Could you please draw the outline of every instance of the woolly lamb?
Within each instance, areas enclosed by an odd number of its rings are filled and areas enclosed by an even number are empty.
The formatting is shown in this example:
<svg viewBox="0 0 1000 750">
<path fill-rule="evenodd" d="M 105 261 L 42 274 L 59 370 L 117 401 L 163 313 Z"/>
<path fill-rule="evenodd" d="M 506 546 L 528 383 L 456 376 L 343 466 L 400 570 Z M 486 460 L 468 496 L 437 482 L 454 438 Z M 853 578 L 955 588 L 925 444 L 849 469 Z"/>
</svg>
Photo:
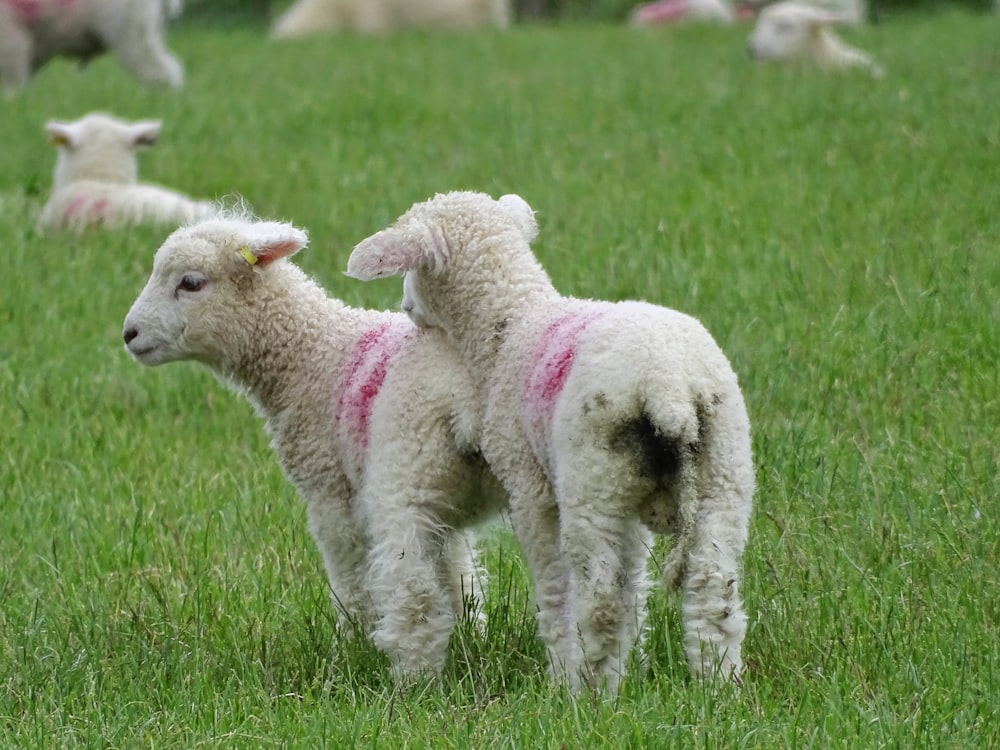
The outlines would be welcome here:
<svg viewBox="0 0 1000 750">
<path fill-rule="evenodd" d="M 127 70 L 144 83 L 180 87 L 183 83 L 183 66 L 165 49 L 165 14 L 175 15 L 180 12 L 181 0 L 47 0 L 0 0 L 0 87 L 9 95 L 26 85 L 31 76 L 52 58 L 59 56 L 77 58 L 84 62 L 106 51 L 113 53 Z"/>
<path fill-rule="evenodd" d="M 125 349 L 141 364 L 152 366 L 179 360 L 197 360 L 245 394 L 264 418 L 284 471 L 305 500 L 312 534 L 323 556 L 340 625 L 353 636 L 353 625 L 374 626 L 374 642 L 390 656 L 396 678 L 441 669 L 454 621 L 464 613 L 464 596 L 477 600 L 481 583 L 472 552 L 473 534 L 460 532 L 497 510 L 498 493 L 476 448 L 478 425 L 468 405 L 474 401 L 473 383 L 442 336 L 433 331 L 421 331 L 403 314 L 353 309 L 330 297 L 295 265 L 284 260 L 306 245 L 306 234 L 286 223 L 262 222 L 226 215 L 176 230 L 156 253 L 151 277 L 124 320 Z"/>
<path fill-rule="evenodd" d="M 160 186 L 139 183 L 136 150 L 154 145 L 161 128 L 160 121 L 127 122 L 99 113 L 92 113 L 75 122 L 48 121 L 46 129 L 51 141 L 59 148 L 53 179 L 53 190 L 39 218 L 41 229 L 52 230 L 67 228 L 79 232 L 91 226 L 99 225 L 110 228 L 139 223 L 177 226 L 209 215 L 215 211 L 211 203 L 193 200 L 181 194 Z"/>
<path fill-rule="evenodd" d="M 754 59 L 777 61 L 798 61 L 829 69 L 866 68 L 874 77 L 881 77 L 884 72 L 867 54 L 844 43 L 832 30 L 830 26 L 860 23 L 861 17 L 860 9 L 832 10 L 822 8 L 796 0 L 786 0 L 765 7 L 761 10 L 755 27 L 748 41 L 747 52 Z"/>
<path fill-rule="evenodd" d="M 420 326 L 443 328 L 475 376 L 480 400 L 484 406 L 482 452 L 510 496 L 510 517 L 534 575 L 541 635 L 553 659 L 553 672 L 565 675 L 574 687 L 617 689 L 630 648 L 644 632 L 651 530 L 673 537 L 663 577 L 671 587 L 682 586 L 685 650 L 694 674 L 739 679 L 746 619 L 738 593 L 739 567 L 747 536 L 754 484 L 748 416 L 734 371 L 710 335 L 693 317 L 642 302 L 600 302 L 561 297 L 530 250 L 538 229 L 529 205 L 513 194 L 496 201 L 484 194 L 455 192 L 415 205 L 392 226 L 359 243 L 349 259 L 347 274 L 363 280 L 405 273 L 403 307 Z"/>
<path fill-rule="evenodd" d="M 487 26 L 503 28 L 510 24 L 510 0 L 386 0 L 297 0 L 274 24 L 271 35 L 275 38 L 294 38 L 319 33 L 347 30 L 364 33 L 376 33 L 414 27 L 464 29 Z"/>
</svg>

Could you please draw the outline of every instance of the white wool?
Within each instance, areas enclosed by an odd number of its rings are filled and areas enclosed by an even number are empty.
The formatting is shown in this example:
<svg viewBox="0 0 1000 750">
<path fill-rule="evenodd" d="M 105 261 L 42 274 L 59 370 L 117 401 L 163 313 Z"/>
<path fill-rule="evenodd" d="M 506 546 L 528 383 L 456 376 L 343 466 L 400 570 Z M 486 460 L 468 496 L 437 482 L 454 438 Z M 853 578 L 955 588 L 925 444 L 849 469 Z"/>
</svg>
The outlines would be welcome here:
<svg viewBox="0 0 1000 750">
<path fill-rule="evenodd" d="M 0 88 L 9 95 L 26 85 L 33 74 L 53 57 L 64 56 L 85 61 L 106 51 L 114 55 L 131 74 L 144 83 L 181 87 L 184 78 L 182 66 L 165 47 L 165 16 L 180 14 L 181 0 L 0 0 Z"/>
<path fill-rule="evenodd" d="M 862 17 L 861 6 L 856 4 L 841 10 L 834 10 L 798 0 L 785 0 L 762 8 L 748 42 L 748 54 L 755 59 L 806 63 L 829 69 L 857 67 L 865 68 L 876 77 L 883 76 L 883 71 L 868 54 L 848 45 L 834 33 L 832 26 L 861 23 Z"/>
<path fill-rule="evenodd" d="M 531 207 L 519 197 L 458 192 L 440 195 L 414 206 L 393 225 L 357 245 L 346 273 L 364 280 L 405 272 L 403 306 L 418 324 L 443 329 L 474 375 L 483 416 L 481 451 L 510 496 L 510 517 L 534 576 L 541 636 L 551 656 L 553 670 L 577 686 L 617 688 L 631 647 L 643 636 L 652 531 L 670 536 L 673 542 L 664 568 L 664 580 L 683 589 L 682 616 L 687 657 L 694 674 L 740 679 L 746 619 L 737 590 L 754 489 L 749 420 L 735 373 L 714 340 L 699 322 L 683 313 L 641 302 L 610 303 L 560 296 L 530 249 L 538 230 Z"/>
<path fill-rule="evenodd" d="M 140 223 L 177 226 L 211 215 L 215 209 L 211 203 L 193 200 L 184 195 L 160 186 L 139 183 L 136 150 L 154 145 L 161 129 L 160 121 L 126 122 L 101 113 L 92 113 L 75 122 L 50 121 L 45 127 L 50 139 L 59 149 L 54 171 L 52 192 L 39 218 L 39 225 L 46 230 L 68 229 L 79 232 L 91 226 L 111 228 Z"/>
<path fill-rule="evenodd" d="M 351 636 L 356 625 L 389 655 L 396 678 L 442 669 L 451 630 L 469 598 L 476 613 L 483 584 L 474 558 L 472 526 L 497 511 L 501 498 L 477 450 L 478 422 L 471 379 L 441 334 L 417 329 L 404 314 L 353 309 L 330 297 L 287 258 L 307 244 L 305 233 L 286 223 L 257 221 L 231 213 L 176 230 L 156 253 L 150 278 L 123 321 L 126 350 L 141 364 L 152 366 L 179 360 L 198 360 L 247 396 L 264 418 L 280 463 L 306 504 L 310 530 L 323 557 L 339 625 Z"/>
<path fill-rule="evenodd" d="M 428 28 L 467 29 L 488 26 L 503 28 L 509 25 L 511 17 L 510 0 L 374 0 L 297 0 L 273 25 L 272 36 L 276 38 L 294 38 L 319 33 L 350 31 L 365 33 L 377 33 L 416 27 Z"/>
</svg>

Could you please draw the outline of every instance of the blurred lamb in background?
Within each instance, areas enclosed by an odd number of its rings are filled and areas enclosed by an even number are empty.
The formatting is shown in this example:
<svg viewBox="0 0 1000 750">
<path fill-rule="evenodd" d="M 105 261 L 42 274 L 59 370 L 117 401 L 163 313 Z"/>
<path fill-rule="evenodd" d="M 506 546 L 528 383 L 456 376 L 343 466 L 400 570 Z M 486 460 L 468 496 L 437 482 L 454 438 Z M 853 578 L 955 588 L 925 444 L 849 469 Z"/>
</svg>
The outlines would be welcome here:
<svg viewBox="0 0 1000 750">
<path fill-rule="evenodd" d="M 800 0 L 784 0 L 767 6 L 760 11 L 756 25 L 749 37 L 747 51 L 752 58 L 761 60 L 802 62 L 829 69 L 841 69 L 855 67 L 865 68 L 877 77 L 883 76 L 883 70 L 869 55 L 846 44 L 834 32 L 832 27 L 840 25 L 858 25 L 864 20 L 864 11 L 859 1 L 837 8 L 825 7 Z"/>
<path fill-rule="evenodd" d="M 273 38 L 291 38 L 338 31 L 350 31 L 366 33 L 385 32 L 409 27 L 464 29 L 487 26 L 502 28 L 509 26 L 511 18 L 510 0 L 298 0 L 273 24 L 272 33 Z"/>
<path fill-rule="evenodd" d="M 669 24 L 687 21 L 696 21 L 730 23 L 734 20 L 752 18 L 753 10 L 747 5 L 741 2 L 732 7 L 727 0 L 657 0 L 636 7 L 630 15 L 629 24 L 635 26 L 647 26 Z"/>
<path fill-rule="evenodd" d="M 180 87 L 184 80 L 182 65 L 167 51 L 164 40 L 166 17 L 179 15 L 182 0 L 0 0 L 0 87 L 8 97 L 26 85 L 33 74 L 52 58 L 62 56 L 79 59 L 84 62 L 106 51 L 111 52 L 131 74 L 144 83 Z"/>
<path fill-rule="evenodd" d="M 177 226 L 214 214 L 215 208 L 211 203 L 195 201 L 182 194 L 156 185 L 139 183 L 136 150 L 154 145 L 161 127 L 160 121 L 125 122 L 101 113 L 92 113 L 75 122 L 49 121 L 45 127 L 51 141 L 59 147 L 52 193 L 39 218 L 39 227 L 44 230 L 70 229 L 78 233 L 91 226 L 111 228 L 140 223 Z"/>
</svg>

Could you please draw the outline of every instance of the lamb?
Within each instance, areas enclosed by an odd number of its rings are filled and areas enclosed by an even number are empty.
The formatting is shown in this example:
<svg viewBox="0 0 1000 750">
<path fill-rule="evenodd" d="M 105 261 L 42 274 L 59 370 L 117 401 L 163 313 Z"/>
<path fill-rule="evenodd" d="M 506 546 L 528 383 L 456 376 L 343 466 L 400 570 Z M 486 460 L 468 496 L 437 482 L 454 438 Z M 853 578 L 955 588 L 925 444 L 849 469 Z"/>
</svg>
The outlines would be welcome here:
<svg viewBox="0 0 1000 750">
<path fill-rule="evenodd" d="M 39 217 L 39 226 L 44 230 L 68 229 L 79 232 L 93 226 L 115 228 L 130 224 L 147 223 L 174 227 L 210 215 L 215 209 L 211 203 L 193 200 L 184 195 L 160 186 L 138 182 L 137 150 L 154 145 L 161 129 L 161 121 L 126 122 L 102 113 L 91 113 L 76 122 L 49 121 L 45 126 L 50 139 L 59 148 L 54 174 L 52 192 Z"/>
<path fill-rule="evenodd" d="M 776 61 L 798 61 L 829 69 L 864 68 L 877 78 L 885 74 L 883 69 L 867 54 L 846 44 L 832 31 L 831 26 L 858 23 L 861 19 L 860 8 L 832 10 L 815 6 L 799 0 L 785 0 L 762 8 L 748 42 L 748 54 L 754 59 Z"/>
<path fill-rule="evenodd" d="M 515 194 L 495 200 L 481 193 L 451 192 L 414 205 L 391 226 L 358 243 L 349 258 L 347 275 L 364 280 L 404 273 L 403 307 L 420 326 L 443 329 L 474 375 L 482 411 L 481 451 L 509 495 L 511 523 L 534 576 L 540 635 L 551 653 L 551 672 L 576 688 L 617 690 L 630 649 L 644 633 L 651 531 L 673 537 L 663 573 L 667 585 L 683 588 L 682 611 L 686 655 L 694 675 L 741 680 L 741 648 L 747 621 L 738 592 L 739 566 L 747 537 L 754 485 L 749 419 L 735 373 L 709 333 L 693 317 L 648 303 L 588 301 L 560 296 L 530 249 L 538 230 L 531 207 Z"/>
<path fill-rule="evenodd" d="M 482 583 L 472 550 L 474 526 L 500 509 L 502 497 L 476 448 L 478 430 L 471 379 L 439 332 L 418 330 L 404 314 L 354 309 L 331 297 L 287 258 L 306 245 L 307 235 L 290 224 L 260 221 L 229 211 L 173 232 L 155 255 L 151 276 L 124 320 L 124 346 L 136 361 L 148 367 L 179 360 L 197 360 L 244 394 L 264 419 L 283 469 L 306 503 L 310 529 L 324 560 L 339 626 L 349 638 L 374 626 L 373 641 L 388 654 L 397 680 L 441 670 L 450 634 L 467 600 L 476 612 Z"/>
<path fill-rule="evenodd" d="M 0 86 L 8 97 L 25 86 L 32 75 L 51 59 L 58 56 L 76 58 L 84 62 L 109 50 L 135 78 L 147 84 L 163 84 L 176 88 L 181 87 L 184 79 L 182 66 L 167 49 L 164 41 L 166 16 L 180 14 L 181 0 L 0 0 Z"/>
<path fill-rule="evenodd" d="M 457 29 L 468 29 L 487 26 L 505 28 L 510 24 L 510 0 L 406 0 L 298 0 L 273 24 L 272 37 L 281 39 L 296 38 L 324 32 L 349 31 L 365 33 L 378 33 L 413 27 Z"/>
</svg>

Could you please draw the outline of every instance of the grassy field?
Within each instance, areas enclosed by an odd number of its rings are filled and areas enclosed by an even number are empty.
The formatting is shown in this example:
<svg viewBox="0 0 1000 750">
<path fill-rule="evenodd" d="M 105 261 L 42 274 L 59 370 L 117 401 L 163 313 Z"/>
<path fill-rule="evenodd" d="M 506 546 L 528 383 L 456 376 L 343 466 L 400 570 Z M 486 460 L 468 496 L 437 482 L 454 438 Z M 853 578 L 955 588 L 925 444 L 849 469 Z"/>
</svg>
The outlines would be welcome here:
<svg viewBox="0 0 1000 750">
<path fill-rule="evenodd" d="M 1000 534 L 997 523 L 1000 451 L 1000 17 L 955 13 L 904 16 L 849 36 L 887 67 L 884 80 L 753 66 L 743 58 L 746 29 L 694 28 L 647 33 L 602 26 L 538 26 L 497 34 L 325 40 L 278 46 L 252 30 L 179 29 L 170 42 L 186 63 L 190 82 L 181 94 L 142 90 L 107 59 L 79 74 L 63 62 L 48 66 L 16 101 L 0 103 L 0 389 L 0 748 L 877 748 L 1000 747 Z M 616 701 L 576 700 L 547 682 L 519 551 L 502 528 L 483 548 L 491 577 L 486 635 L 461 628 L 442 680 L 397 692 L 380 655 L 367 643 L 336 643 L 325 582 L 299 501 L 275 464 L 259 422 L 245 403 L 192 363 L 142 369 L 122 351 L 122 318 L 145 281 L 164 231 L 144 229 L 78 238 L 41 236 L 32 225 L 47 193 L 54 156 L 41 130 L 48 118 L 73 119 L 92 109 L 165 120 L 161 143 L 142 159 L 142 176 L 206 198 L 242 194 L 262 215 L 287 218 L 310 230 L 313 242 L 298 261 L 333 293 L 355 304 L 390 308 L 399 302 L 399 280 L 363 285 L 341 276 L 351 246 L 435 191 L 462 188 L 521 193 L 539 213 L 538 253 L 560 290 L 582 296 L 646 299 L 694 314 L 713 332 L 740 375 L 753 420 L 758 489 L 745 570 L 748 672 L 744 689 L 711 691 L 691 681 L 683 664 L 676 603 L 662 591 L 653 597 L 647 660 L 631 671 Z"/>
</svg>

